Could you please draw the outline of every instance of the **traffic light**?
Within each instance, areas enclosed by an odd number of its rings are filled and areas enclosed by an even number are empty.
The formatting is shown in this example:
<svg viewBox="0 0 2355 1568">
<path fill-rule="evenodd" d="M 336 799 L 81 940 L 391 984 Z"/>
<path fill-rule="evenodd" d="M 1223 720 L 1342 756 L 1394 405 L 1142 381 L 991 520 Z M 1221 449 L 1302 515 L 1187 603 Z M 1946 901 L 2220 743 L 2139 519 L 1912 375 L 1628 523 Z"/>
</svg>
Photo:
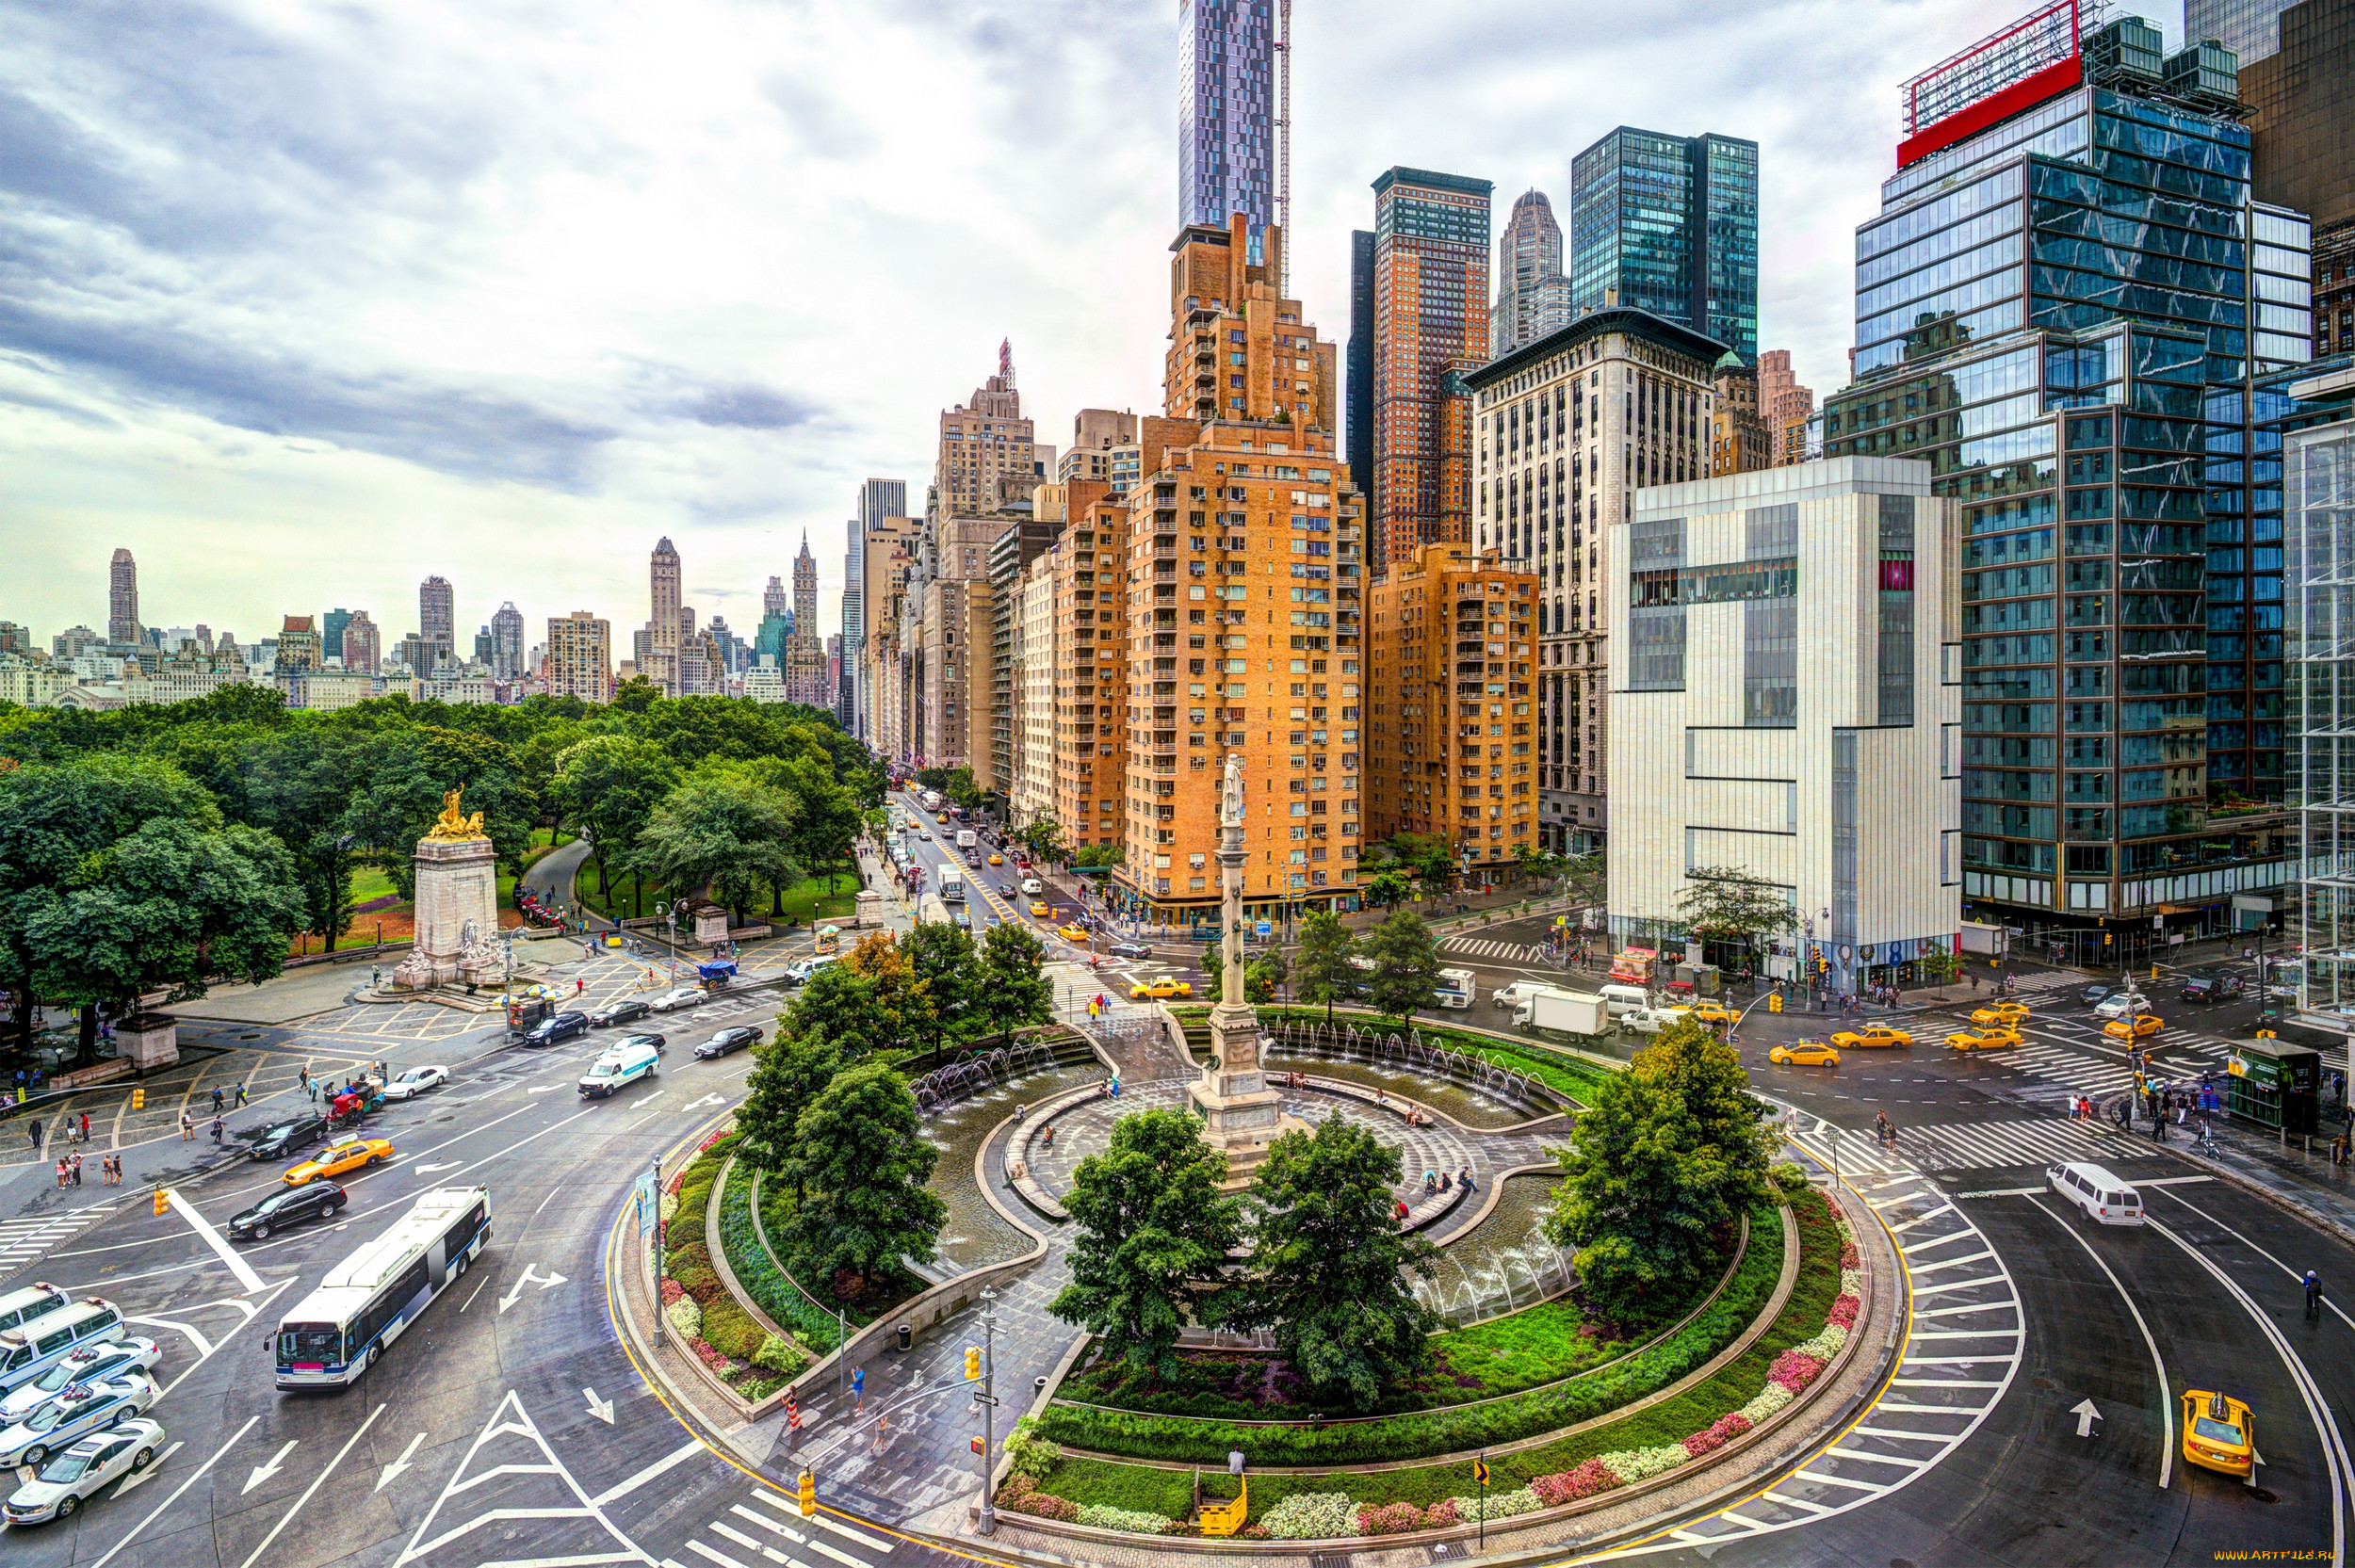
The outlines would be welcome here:
<svg viewBox="0 0 2355 1568">
<path fill-rule="evenodd" d="M 800 1513 L 805 1517 L 813 1516 L 816 1511 L 814 1476 L 810 1470 L 805 1468 L 800 1472 L 797 1482 L 797 1501 Z"/>
<path fill-rule="evenodd" d="M 1780 1013 L 1783 1010 L 1780 993 L 1776 993 L 1769 995 L 1768 1004 L 1770 1013 Z"/>
<path fill-rule="evenodd" d="M 157 1187 L 153 1195 L 154 1214 L 160 1217 L 168 1212 L 170 1202 L 170 1190 Z"/>
<path fill-rule="evenodd" d="M 977 1347 L 966 1346 L 964 1352 L 965 1376 L 966 1381 L 978 1381 L 982 1378 L 981 1362 L 981 1351 Z"/>
<path fill-rule="evenodd" d="M 136 1111 L 143 1110 L 145 1102 L 145 1091 L 143 1088 L 137 1088 L 133 1090 L 131 1108 Z"/>
</svg>

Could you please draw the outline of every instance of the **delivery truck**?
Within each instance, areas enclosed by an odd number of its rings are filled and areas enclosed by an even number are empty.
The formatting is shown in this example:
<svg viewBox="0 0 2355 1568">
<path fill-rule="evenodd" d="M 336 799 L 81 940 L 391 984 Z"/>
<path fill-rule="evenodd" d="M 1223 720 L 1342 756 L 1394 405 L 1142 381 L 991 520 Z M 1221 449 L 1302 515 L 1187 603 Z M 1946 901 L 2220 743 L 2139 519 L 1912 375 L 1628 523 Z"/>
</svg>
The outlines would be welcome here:
<svg viewBox="0 0 2355 1568">
<path fill-rule="evenodd" d="M 1602 1034 L 1606 1026 L 1606 1008 L 1603 998 L 1596 994 L 1551 988 L 1541 988 L 1532 991 L 1514 1013 L 1514 1022 L 1520 1028 L 1582 1035 Z"/>
</svg>

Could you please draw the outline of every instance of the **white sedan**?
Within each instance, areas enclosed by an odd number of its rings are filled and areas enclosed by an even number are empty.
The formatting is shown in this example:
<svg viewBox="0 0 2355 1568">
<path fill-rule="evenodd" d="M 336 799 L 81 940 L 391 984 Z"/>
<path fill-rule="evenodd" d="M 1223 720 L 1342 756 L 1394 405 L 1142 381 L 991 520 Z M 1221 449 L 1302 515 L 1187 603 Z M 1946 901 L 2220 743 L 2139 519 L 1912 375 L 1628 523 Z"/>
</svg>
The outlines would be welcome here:
<svg viewBox="0 0 2355 1568">
<path fill-rule="evenodd" d="M 40 1466 L 52 1454 L 70 1446 L 76 1439 L 143 1413 L 159 1396 L 155 1383 L 146 1374 L 135 1372 L 121 1378 L 71 1385 L 0 1433 L 0 1469 L 12 1469 L 22 1465 Z"/>
<path fill-rule="evenodd" d="M 160 1359 L 160 1346 L 152 1339 L 133 1334 L 119 1341 L 101 1341 L 79 1347 L 39 1377 L 16 1388 L 0 1400 L 0 1429 L 12 1425 L 73 1383 L 153 1369 Z"/>
<path fill-rule="evenodd" d="M 70 1518 L 104 1487 L 124 1476 L 146 1469 L 165 1447 L 167 1431 L 159 1422 L 144 1418 L 126 1419 L 112 1429 L 81 1440 L 39 1471 L 37 1478 L 16 1491 L 0 1510 L 8 1525 L 19 1526 Z"/>
<path fill-rule="evenodd" d="M 443 1086 L 448 1079 L 448 1069 L 439 1065 L 427 1065 L 407 1070 L 383 1086 L 382 1092 L 387 1099 L 406 1101 L 419 1094 Z"/>
<path fill-rule="evenodd" d="M 655 1012 L 663 1012 L 699 1006 L 706 999 L 706 993 L 699 987 L 678 987 L 653 998 L 650 1004 Z"/>
</svg>

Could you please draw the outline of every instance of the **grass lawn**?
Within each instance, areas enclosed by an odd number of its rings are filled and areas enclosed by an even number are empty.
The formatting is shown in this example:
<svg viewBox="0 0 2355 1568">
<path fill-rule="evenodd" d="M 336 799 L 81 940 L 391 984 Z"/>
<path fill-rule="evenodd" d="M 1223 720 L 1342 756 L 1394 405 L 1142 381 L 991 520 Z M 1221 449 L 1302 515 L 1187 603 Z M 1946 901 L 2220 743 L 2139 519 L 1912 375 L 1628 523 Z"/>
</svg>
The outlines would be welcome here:
<svg viewBox="0 0 2355 1568">
<path fill-rule="evenodd" d="M 390 876 L 380 867 L 370 865 L 355 869 L 350 880 L 350 897 L 355 906 L 365 904 L 377 898 L 392 896 L 397 890 Z"/>
<path fill-rule="evenodd" d="M 780 918 L 807 922 L 848 916 L 855 913 L 855 897 L 859 884 L 856 873 L 847 867 L 833 881 L 833 892 L 826 877 L 810 878 L 784 891 L 784 917 L 772 916 L 770 899 L 757 897 L 743 912 L 755 923 Z M 575 885 L 581 903 L 613 919 L 633 916 L 637 906 L 627 876 L 614 875 L 607 897 L 598 897 L 593 866 L 585 863 Z M 663 899 L 672 896 L 667 888 L 649 882 L 644 891 L 644 908 L 651 913 L 658 911 Z"/>
</svg>

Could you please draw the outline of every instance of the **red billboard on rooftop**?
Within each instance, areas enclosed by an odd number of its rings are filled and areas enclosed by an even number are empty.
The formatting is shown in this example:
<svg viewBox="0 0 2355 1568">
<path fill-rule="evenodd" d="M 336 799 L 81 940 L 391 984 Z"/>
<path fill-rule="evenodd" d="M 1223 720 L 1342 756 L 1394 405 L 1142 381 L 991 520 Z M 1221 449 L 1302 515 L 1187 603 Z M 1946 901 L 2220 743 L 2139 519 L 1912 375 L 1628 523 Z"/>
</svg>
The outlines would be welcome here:
<svg viewBox="0 0 2355 1568">
<path fill-rule="evenodd" d="M 2081 79 L 2078 0 L 2055 0 L 1903 84 L 1905 135 L 1898 147 L 1897 163 L 1901 169 L 2076 86 Z"/>
</svg>

